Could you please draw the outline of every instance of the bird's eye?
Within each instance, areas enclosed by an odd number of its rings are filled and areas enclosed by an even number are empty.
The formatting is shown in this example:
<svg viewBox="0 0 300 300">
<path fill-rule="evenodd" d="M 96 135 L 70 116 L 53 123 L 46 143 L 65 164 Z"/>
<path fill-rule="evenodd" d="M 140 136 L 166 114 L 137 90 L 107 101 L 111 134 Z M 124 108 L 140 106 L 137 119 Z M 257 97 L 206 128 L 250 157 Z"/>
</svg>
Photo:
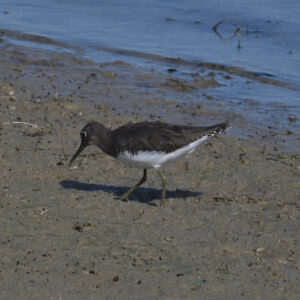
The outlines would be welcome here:
<svg viewBox="0 0 300 300">
<path fill-rule="evenodd" d="M 81 132 L 80 136 L 81 134 L 81 139 L 84 140 L 85 140 L 86 136 L 86 132 L 82 131 L 84 132 Z"/>
</svg>

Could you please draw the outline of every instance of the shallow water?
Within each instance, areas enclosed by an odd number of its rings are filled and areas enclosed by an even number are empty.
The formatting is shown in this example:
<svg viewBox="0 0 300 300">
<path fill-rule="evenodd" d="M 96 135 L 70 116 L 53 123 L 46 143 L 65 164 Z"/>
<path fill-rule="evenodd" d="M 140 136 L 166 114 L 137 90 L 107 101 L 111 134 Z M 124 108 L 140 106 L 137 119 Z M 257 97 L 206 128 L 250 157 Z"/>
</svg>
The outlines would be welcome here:
<svg viewBox="0 0 300 300">
<path fill-rule="evenodd" d="M 286 2 L 282 0 L 270 1 L 252 1 L 248 3 L 232 0 L 225 3 L 216 0 L 207 2 L 191 1 L 183 3 L 179 1 L 135 1 L 76 1 L 76 5 L 71 1 L 20 1 L 14 1 L 2 0 L 0 6 L 2 16 L 0 22 L 1 28 L 16 30 L 30 34 L 36 34 L 78 46 L 83 49 L 86 54 L 97 60 L 106 60 L 105 54 L 98 51 L 98 47 L 110 47 L 126 50 L 132 50 L 169 57 L 179 57 L 183 59 L 205 61 L 233 65 L 257 72 L 267 73 L 280 78 L 290 80 L 294 77 L 299 77 L 299 70 L 295 67 L 295 63 L 299 63 L 299 39 L 300 21 L 298 15 L 300 8 L 300 1 L 290 1 Z M 217 34 L 211 28 L 225 18 L 229 20 L 217 27 Z M 242 49 L 238 50 L 238 40 Z M 240 32 L 235 32 L 239 26 Z"/>
<path fill-rule="evenodd" d="M 265 122 L 267 126 L 278 124 L 283 128 L 299 130 L 299 122 L 289 123 L 289 115 L 294 114 L 299 121 L 300 115 L 299 95 L 300 69 L 296 67 L 300 61 L 300 39 L 298 34 L 300 30 L 300 21 L 298 17 L 300 2 L 279 0 L 273 1 L 252 1 L 248 3 L 232 0 L 225 3 L 217 0 L 200 3 L 196 0 L 183 3 L 179 1 L 117 1 L 76 1 L 76 5 L 71 1 L 14 1 L 3 0 L 0 4 L 0 27 L 4 34 L 2 38 L 4 42 L 8 40 L 15 43 L 54 50 L 69 50 L 99 62 L 104 62 L 121 59 L 139 66 L 157 69 L 164 72 L 169 68 L 177 70 L 171 75 L 186 81 L 192 80 L 203 70 L 214 71 L 219 85 L 206 90 L 208 94 L 224 104 L 227 108 L 259 122 Z M 232 76 L 231 80 L 224 80 L 226 74 Z M 252 104 L 249 110 L 249 100 Z"/>
</svg>

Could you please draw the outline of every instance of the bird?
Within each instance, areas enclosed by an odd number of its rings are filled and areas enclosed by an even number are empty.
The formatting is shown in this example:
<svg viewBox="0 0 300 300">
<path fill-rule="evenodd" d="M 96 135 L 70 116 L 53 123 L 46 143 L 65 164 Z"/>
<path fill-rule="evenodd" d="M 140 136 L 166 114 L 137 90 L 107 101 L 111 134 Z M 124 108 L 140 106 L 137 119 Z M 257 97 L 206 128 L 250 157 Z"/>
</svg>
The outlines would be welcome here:
<svg viewBox="0 0 300 300">
<path fill-rule="evenodd" d="M 165 206 L 166 184 L 166 179 L 164 175 L 161 171 L 161 167 L 172 162 L 185 155 L 191 153 L 203 142 L 208 138 L 222 132 L 229 128 L 229 122 L 220 123 L 209 126 L 196 126 L 171 124 L 158 121 L 142 121 L 144 122 L 130 123 L 121 126 L 113 130 L 107 128 L 102 124 L 98 122 L 91 122 L 84 126 L 80 133 L 81 141 L 79 148 L 72 157 L 69 162 L 70 167 L 74 161 L 85 148 L 90 145 L 96 145 L 105 153 L 121 162 L 133 167 L 143 169 L 143 175 L 139 182 L 134 185 L 120 197 L 123 201 L 127 201 L 129 195 L 147 180 L 147 170 L 152 168 L 156 170 L 161 179 L 162 185 L 162 190 L 160 206 Z"/>
</svg>

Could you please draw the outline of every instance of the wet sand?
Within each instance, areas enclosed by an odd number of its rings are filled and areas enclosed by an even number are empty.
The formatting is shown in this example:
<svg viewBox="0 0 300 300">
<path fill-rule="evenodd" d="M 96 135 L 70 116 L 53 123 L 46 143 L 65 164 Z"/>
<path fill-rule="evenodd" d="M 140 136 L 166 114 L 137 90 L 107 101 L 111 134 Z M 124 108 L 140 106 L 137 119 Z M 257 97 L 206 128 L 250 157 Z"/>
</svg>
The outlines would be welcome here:
<svg viewBox="0 0 300 300">
<path fill-rule="evenodd" d="M 234 129 L 247 130 L 243 118 L 205 104 L 202 87 L 199 82 L 197 102 L 190 102 L 189 86 L 174 81 L 171 74 L 164 74 L 149 70 L 138 69 L 121 61 L 107 64 L 98 64 L 63 53 L 58 54 L 8 45 L 1 47 L 0 98 L 1 127 L 0 219 L 2 232 L 0 239 L 0 299 L 248 299 L 299 299 L 299 224 L 300 152 L 278 151 L 283 139 L 282 134 L 262 128 L 256 135 L 242 139 Z M 124 123 L 145 120 L 160 120 L 185 124 L 203 125 L 230 119 L 233 127 L 229 134 L 211 138 L 191 155 L 164 170 L 167 180 L 167 204 L 165 208 L 159 208 L 161 188 L 160 180 L 156 173 L 150 171 L 148 181 L 125 202 L 114 199 L 142 177 L 142 172 L 118 163 L 95 147 L 86 149 L 70 170 L 66 164 L 79 143 L 79 131 L 89 121 L 96 119 L 112 129 Z M 286 131 L 287 138 L 299 139 L 299 133 Z M 203 84 L 215 84 L 211 78 L 203 78 Z"/>
</svg>

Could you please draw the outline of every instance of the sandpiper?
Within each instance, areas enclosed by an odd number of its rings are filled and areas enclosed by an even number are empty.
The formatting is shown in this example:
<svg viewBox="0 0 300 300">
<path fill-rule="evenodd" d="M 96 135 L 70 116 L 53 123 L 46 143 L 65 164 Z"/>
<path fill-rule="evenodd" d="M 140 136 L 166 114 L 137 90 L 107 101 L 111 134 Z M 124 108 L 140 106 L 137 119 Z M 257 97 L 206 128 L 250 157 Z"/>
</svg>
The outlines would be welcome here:
<svg viewBox="0 0 300 300">
<path fill-rule="evenodd" d="M 143 175 L 140 181 L 121 196 L 121 199 L 126 201 L 131 193 L 147 180 L 147 169 L 152 168 L 156 169 L 162 181 L 162 187 L 161 206 L 165 205 L 166 180 L 160 169 L 164 165 L 173 161 L 186 154 L 191 153 L 204 141 L 209 137 L 225 131 L 230 125 L 226 122 L 205 127 L 195 126 L 186 126 L 170 124 L 159 122 L 148 122 L 132 123 L 121 126 L 114 130 L 110 130 L 98 122 L 90 122 L 80 131 L 81 143 L 78 149 L 69 162 L 69 167 L 87 145 L 96 145 L 107 154 L 122 162 L 134 167 L 143 169 Z"/>
</svg>

